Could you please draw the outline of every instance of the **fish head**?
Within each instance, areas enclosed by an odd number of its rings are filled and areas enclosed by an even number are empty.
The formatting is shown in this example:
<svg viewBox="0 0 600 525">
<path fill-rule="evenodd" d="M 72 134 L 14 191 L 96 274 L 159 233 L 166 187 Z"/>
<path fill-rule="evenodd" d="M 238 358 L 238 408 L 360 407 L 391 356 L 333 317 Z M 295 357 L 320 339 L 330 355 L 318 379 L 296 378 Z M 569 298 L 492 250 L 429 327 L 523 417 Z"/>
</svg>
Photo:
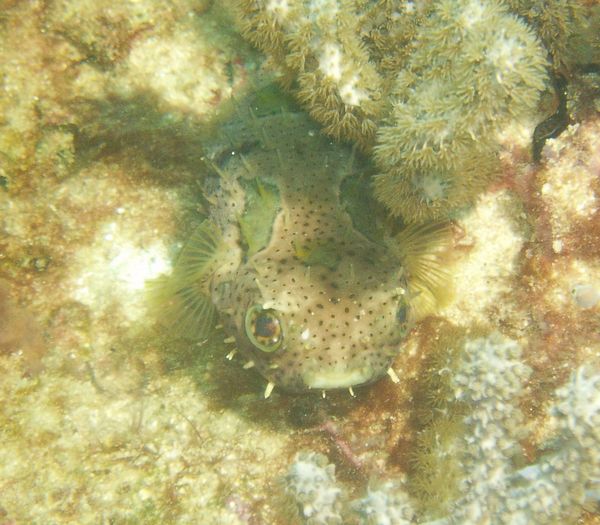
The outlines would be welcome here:
<svg viewBox="0 0 600 525">
<path fill-rule="evenodd" d="M 240 268 L 235 279 L 228 285 L 228 329 L 235 337 L 238 349 L 267 380 L 288 391 L 324 390 L 347 388 L 372 382 L 386 374 L 409 328 L 411 318 L 406 284 L 401 266 L 361 239 L 350 246 L 344 241 L 328 239 L 327 250 L 321 250 L 320 261 L 307 261 L 307 256 L 298 256 L 298 247 L 285 235 L 280 241 L 254 256 Z"/>
</svg>

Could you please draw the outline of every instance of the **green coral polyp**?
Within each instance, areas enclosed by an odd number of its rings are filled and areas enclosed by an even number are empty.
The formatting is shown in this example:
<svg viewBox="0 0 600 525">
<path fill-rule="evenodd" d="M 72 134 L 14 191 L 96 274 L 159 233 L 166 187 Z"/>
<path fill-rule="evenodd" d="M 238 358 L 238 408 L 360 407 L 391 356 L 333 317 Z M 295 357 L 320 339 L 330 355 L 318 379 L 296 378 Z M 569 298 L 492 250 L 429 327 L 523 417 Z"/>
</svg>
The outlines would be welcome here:
<svg viewBox="0 0 600 525">
<path fill-rule="evenodd" d="M 356 5 L 339 2 L 270 2 L 258 0 L 242 0 L 239 4 L 244 14 L 243 31 L 246 38 L 270 56 L 272 64 L 279 74 L 283 84 L 293 90 L 301 102 L 306 105 L 312 117 L 323 124 L 327 133 L 337 139 L 352 140 L 365 148 L 373 143 L 377 121 L 383 116 L 383 78 L 373 64 L 361 37 L 355 33 L 355 19 L 361 15 Z"/>
<path fill-rule="evenodd" d="M 436 220 L 448 216 L 455 210 L 460 210 L 472 205 L 475 199 L 499 170 L 495 151 L 489 150 L 485 152 L 465 151 L 464 157 L 456 159 L 451 168 L 442 169 L 417 167 L 410 171 L 405 165 L 391 166 L 387 172 L 374 177 L 374 195 L 386 205 L 393 216 L 401 216 L 409 222 L 420 222 L 428 220 Z"/>
<path fill-rule="evenodd" d="M 501 2 L 497 0 L 445 0 L 414 3 L 403 2 L 287 1 L 244 0 L 239 3 L 244 15 L 244 31 L 247 38 L 265 52 L 287 86 L 322 126 L 325 133 L 340 141 L 351 141 L 373 156 L 381 174 L 375 183 L 377 198 L 394 214 L 410 221 L 444 217 L 457 208 L 472 203 L 496 171 L 497 136 L 507 123 L 536 112 L 539 96 L 547 87 L 548 52 L 533 30 L 539 28 L 545 43 L 547 34 L 558 34 L 562 43 L 574 31 L 577 10 L 567 1 L 564 10 L 551 1 L 553 21 L 528 24 L 508 8 L 532 21 L 536 17 L 529 9 L 540 2 Z M 437 174 L 443 174 L 444 182 L 436 191 L 430 191 Z M 550 49 L 551 55 L 560 54 L 565 45 L 560 43 Z"/>
<path fill-rule="evenodd" d="M 577 37 L 586 30 L 587 25 L 584 13 L 583 2 L 558 0 L 506 0 L 511 10 L 526 20 L 536 31 L 550 55 L 555 69 L 571 69 L 573 65 L 573 60 L 576 55 L 573 44 L 588 46 Z"/>
<path fill-rule="evenodd" d="M 494 172 L 497 133 L 511 120 L 535 110 L 538 99 L 546 84 L 546 63 L 544 50 L 531 30 L 499 4 L 470 0 L 440 2 L 431 17 L 420 29 L 416 38 L 419 46 L 411 58 L 407 70 L 398 77 L 393 95 L 396 101 L 389 119 L 379 130 L 374 155 L 382 174 L 376 181 L 376 195 L 393 213 L 409 220 L 420 220 L 447 215 L 452 209 L 472 203 Z M 444 194 L 427 195 L 431 180 L 442 172 L 447 190 Z"/>
</svg>

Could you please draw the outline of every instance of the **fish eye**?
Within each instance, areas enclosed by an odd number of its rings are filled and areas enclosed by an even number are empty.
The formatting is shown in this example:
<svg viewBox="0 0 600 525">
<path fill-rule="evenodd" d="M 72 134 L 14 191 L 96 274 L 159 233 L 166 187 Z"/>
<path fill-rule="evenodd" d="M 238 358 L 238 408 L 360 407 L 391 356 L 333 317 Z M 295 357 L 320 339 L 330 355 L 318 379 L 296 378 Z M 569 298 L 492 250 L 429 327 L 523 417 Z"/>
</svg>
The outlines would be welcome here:
<svg viewBox="0 0 600 525">
<path fill-rule="evenodd" d="M 245 328 L 246 334 L 253 345 L 262 351 L 270 353 L 275 351 L 280 347 L 283 340 L 282 324 L 275 310 L 271 309 L 263 309 L 259 304 L 248 308 L 245 319 Z"/>
</svg>

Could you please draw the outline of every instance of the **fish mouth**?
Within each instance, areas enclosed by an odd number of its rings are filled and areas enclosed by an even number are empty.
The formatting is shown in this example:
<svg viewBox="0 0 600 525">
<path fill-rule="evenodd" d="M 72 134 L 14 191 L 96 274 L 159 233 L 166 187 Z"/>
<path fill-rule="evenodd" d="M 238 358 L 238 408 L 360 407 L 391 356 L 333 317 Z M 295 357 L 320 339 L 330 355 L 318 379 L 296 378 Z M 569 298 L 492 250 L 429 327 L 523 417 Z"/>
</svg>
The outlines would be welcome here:
<svg viewBox="0 0 600 525">
<path fill-rule="evenodd" d="M 321 389 L 325 390 L 330 389 L 346 388 L 366 383 L 375 380 L 376 372 L 372 366 L 365 366 L 365 367 L 349 369 L 324 369 L 307 372 L 301 375 L 306 386 L 311 389 Z"/>
</svg>

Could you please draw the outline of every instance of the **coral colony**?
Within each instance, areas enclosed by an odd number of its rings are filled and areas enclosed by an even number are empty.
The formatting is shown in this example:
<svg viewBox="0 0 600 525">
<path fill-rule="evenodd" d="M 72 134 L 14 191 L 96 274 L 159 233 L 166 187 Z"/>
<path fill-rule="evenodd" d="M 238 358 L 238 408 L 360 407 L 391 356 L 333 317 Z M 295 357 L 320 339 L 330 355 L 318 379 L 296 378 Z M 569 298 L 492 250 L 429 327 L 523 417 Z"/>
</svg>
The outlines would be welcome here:
<svg viewBox="0 0 600 525">
<path fill-rule="evenodd" d="M 597 503 L 600 492 L 600 375 L 581 367 L 574 371 L 567 383 L 556 392 L 556 403 L 549 409 L 550 424 L 555 431 L 537 462 L 525 465 L 518 441 L 524 437 L 523 415 L 516 405 L 531 371 L 521 360 L 521 349 L 515 341 L 493 334 L 488 337 L 467 341 L 453 370 L 438 370 L 448 378 L 447 413 L 458 412 L 463 414 L 456 423 L 445 427 L 456 431 L 434 436 L 438 446 L 429 453 L 427 470 L 458 473 L 455 479 L 441 479 L 451 485 L 438 487 L 420 514 L 401 484 L 386 482 L 369 490 L 366 497 L 349 503 L 344 501 L 343 491 L 336 482 L 334 468 L 323 455 L 302 452 L 295 459 L 287 476 L 289 492 L 295 499 L 307 524 L 346 523 L 343 512 L 356 514 L 360 523 L 397 525 L 415 523 L 438 525 L 454 523 L 541 524 L 573 522 L 584 505 Z"/>
<path fill-rule="evenodd" d="M 555 62 L 565 59 L 567 40 L 575 30 L 579 13 L 575 2 L 509 2 L 470 0 L 423 1 L 419 2 L 261 1 L 243 0 L 241 4 L 245 22 L 244 35 L 267 55 L 281 79 L 331 137 L 352 142 L 372 153 L 380 171 L 375 180 L 376 197 L 395 215 L 413 221 L 440 217 L 471 203 L 498 169 L 496 158 L 498 151 L 497 134 L 512 120 L 529 116 L 536 106 L 548 80 L 549 52 L 542 43 L 550 43 L 550 55 Z M 528 15 L 535 23 L 532 27 L 516 14 Z M 542 9 L 545 17 L 536 18 L 534 13 Z"/>
</svg>

